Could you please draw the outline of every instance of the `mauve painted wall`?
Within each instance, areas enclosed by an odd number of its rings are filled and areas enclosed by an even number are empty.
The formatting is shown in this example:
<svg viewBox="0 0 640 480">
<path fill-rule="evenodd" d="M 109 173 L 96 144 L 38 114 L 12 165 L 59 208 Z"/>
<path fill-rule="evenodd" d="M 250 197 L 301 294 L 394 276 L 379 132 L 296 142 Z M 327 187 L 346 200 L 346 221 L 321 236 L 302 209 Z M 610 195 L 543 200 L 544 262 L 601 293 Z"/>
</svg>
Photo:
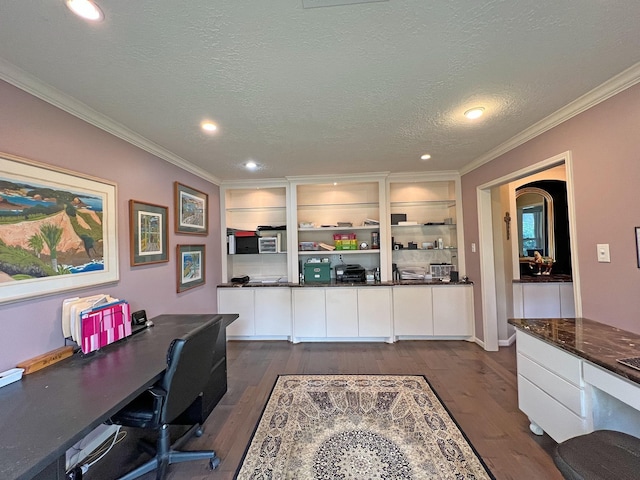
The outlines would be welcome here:
<svg viewBox="0 0 640 480">
<path fill-rule="evenodd" d="M 476 190 L 478 186 L 523 168 L 567 151 L 572 151 L 576 211 L 577 243 L 583 317 L 588 318 L 640 334 L 640 270 L 637 265 L 634 228 L 640 224 L 640 83 L 599 104 L 462 177 L 462 190 L 467 274 L 474 281 L 476 331 L 482 339 L 482 311 L 480 285 L 480 266 L 478 253 L 471 253 L 470 244 L 479 241 Z M 610 243 L 611 263 L 598 263 L 596 259 L 596 247 L 598 243 Z"/>
<path fill-rule="evenodd" d="M 117 218 L 120 280 L 116 283 L 0 306 L 0 371 L 13 367 L 16 363 L 64 345 L 60 322 L 62 298 L 105 292 L 129 301 L 133 310 L 145 308 L 149 317 L 165 313 L 213 313 L 217 311 L 216 286 L 221 280 L 220 243 L 219 187 L 158 158 L 0 80 L 0 151 L 109 180 L 117 184 L 118 217 Z M 131 268 L 129 262 L 129 227 L 128 204 L 130 198 L 169 207 L 169 263 Z M 177 235 L 173 233 L 173 184 L 175 180 L 209 194 L 209 236 Z M 206 244 L 206 285 L 189 290 L 180 294 L 176 294 L 176 244 Z"/>
</svg>

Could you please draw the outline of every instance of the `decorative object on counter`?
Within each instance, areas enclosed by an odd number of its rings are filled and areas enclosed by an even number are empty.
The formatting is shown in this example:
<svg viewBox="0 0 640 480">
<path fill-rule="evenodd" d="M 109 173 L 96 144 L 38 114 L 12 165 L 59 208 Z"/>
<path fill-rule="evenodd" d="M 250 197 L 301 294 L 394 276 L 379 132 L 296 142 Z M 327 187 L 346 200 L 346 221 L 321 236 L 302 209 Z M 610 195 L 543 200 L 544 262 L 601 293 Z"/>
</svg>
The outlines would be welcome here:
<svg viewBox="0 0 640 480">
<path fill-rule="evenodd" d="M 411 250 L 415 250 L 419 247 L 418 246 L 415 242 L 410 241 L 409 243 L 408 241 L 408 249 Z"/>
<path fill-rule="evenodd" d="M 175 232 L 181 234 L 208 235 L 208 195 L 205 193 L 177 182 L 174 182 L 175 204 Z"/>
<path fill-rule="evenodd" d="M 533 260 L 529 262 L 530 267 L 533 271 L 533 275 L 550 275 L 553 266 L 554 260 L 549 257 L 543 257 L 538 250 L 534 252 Z"/>
<path fill-rule="evenodd" d="M 265 477 L 314 479 L 329 478 L 470 478 L 485 480 L 494 478 L 484 464 L 423 376 L 415 375 L 283 375 L 278 378 L 235 478 L 242 480 Z"/>
<path fill-rule="evenodd" d="M 369 248 L 369 247 L 368 243 L 363 241 L 359 243 L 359 250 L 368 250 Z"/>
<path fill-rule="evenodd" d="M 450 270 L 449 275 L 450 281 L 455 283 L 459 282 L 459 272 L 454 270 Z"/>
<path fill-rule="evenodd" d="M 48 352 L 21 362 L 15 366 L 19 369 L 23 369 L 25 375 L 28 375 L 58 362 L 73 355 L 73 346 L 63 346 Z"/>
</svg>

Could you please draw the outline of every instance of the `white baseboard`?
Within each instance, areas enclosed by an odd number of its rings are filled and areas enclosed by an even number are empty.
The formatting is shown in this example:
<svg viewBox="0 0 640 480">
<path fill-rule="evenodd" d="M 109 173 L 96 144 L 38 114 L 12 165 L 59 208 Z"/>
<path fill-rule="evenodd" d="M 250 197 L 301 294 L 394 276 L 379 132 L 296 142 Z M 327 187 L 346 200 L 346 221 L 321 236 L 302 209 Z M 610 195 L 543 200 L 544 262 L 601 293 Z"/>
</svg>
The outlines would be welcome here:
<svg viewBox="0 0 640 480">
<path fill-rule="evenodd" d="M 515 342 L 516 338 L 516 336 L 515 331 L 508 339 L 504 340 L 499 340 L 498 344 L 499 344 L 500 347 L 507 347 L 511 345 Z"/>
</svg>

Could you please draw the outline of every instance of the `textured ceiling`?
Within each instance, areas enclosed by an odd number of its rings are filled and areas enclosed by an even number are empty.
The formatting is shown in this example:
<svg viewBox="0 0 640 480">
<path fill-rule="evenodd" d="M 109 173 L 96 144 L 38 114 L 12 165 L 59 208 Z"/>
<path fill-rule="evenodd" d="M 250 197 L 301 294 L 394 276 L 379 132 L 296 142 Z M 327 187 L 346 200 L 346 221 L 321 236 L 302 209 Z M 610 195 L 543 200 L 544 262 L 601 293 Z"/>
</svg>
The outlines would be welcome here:
<svg viewBox="0 0 640 480">
<path fill-rule="evenodd" d="M 60 0 L 0 0 L 0 58 L 221 180 L 386 171 L 397 172 L 457 170 L 626 69 L 640 61 L 640 1 L 474 0 L 398 0 L 304 9 L 301 0 L 194 0 L 188 1 L 98 0 L 106 16 L 104 23 L 91 25 L 73 16 Z M 214 136 L 203 135 L 197 126 L 204 117 L 217 121 L 221 130 Z M 461 113 L 478 104 L 486 107 L 486 116 L 471 123 Z M 253 158 L 261 168 L 249 173 L 241 165 Z M 434 158 L 425 162 L 418 158 L 428 152 Z"/>
</svg>

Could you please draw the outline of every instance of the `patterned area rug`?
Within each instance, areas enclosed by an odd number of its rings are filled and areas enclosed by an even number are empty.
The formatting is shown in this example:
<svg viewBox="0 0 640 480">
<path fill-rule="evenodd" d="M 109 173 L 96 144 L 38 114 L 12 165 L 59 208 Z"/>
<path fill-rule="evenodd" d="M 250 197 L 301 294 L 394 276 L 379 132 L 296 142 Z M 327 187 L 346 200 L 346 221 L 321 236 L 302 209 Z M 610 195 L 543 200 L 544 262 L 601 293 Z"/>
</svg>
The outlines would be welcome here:
<svg viewBox="0 0 640 480">
<path fill-rule="evenodd" d="M 237 475 L 237 479 L 325 479 L 355 480 L 360 479 L 494 479 L 475 452 L 423 376 L 373 375 L 285 375 L 278 378 Z"/>
</svg>

